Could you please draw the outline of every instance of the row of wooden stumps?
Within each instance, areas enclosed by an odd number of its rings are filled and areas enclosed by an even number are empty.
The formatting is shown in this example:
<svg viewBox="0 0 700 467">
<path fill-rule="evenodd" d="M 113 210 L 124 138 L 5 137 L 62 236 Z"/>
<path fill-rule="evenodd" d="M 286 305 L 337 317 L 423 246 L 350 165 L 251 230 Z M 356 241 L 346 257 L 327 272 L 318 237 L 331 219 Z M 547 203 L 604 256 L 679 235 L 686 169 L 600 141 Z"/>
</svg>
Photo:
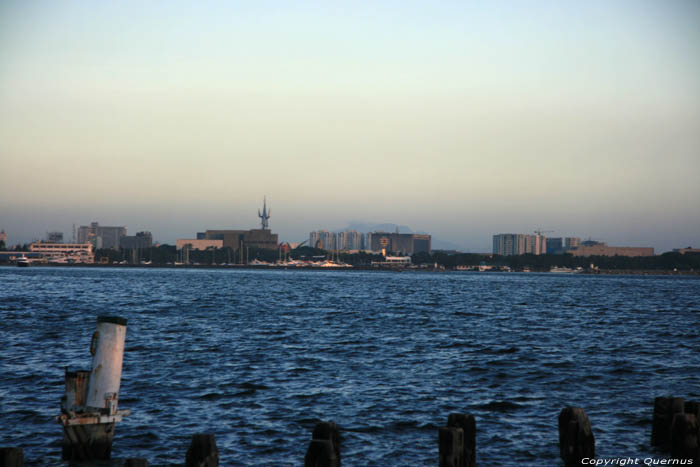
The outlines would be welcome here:
<svg viewBox="0 0 700 467">
<path fill-rule="evenodd" d="M 696 462 L 700 462 L 700 402 L 686 401 L 682 398 L 670 397 L 656 397 L 654 403 L 654 410 L 651 441 L 652 445 L 671 453 L 671 457 L 675 459 L 692 459 Z"/>
<path fill-rule="evenodd" d="M 654 402 L 651 444 L 671 454 L 672 459 L 685 459 L 700 463 L 700 403 L 673 397 L 657 397 Z M 476 463 L 476 422 L 474 416 L 469 414 L 449 414 L 446 426 L 438 429 L 439 467 L 474 467 Z M 584 409 L 575 407 L 566 407 L 559 413 L 558 422 L 560 455 L 566 467 L 580 465 L 584 459 L 595 459 L 595 441 L 590 421 Z M 304 460 L 305 467 L 341 467 L 341 437 L 338 425 L 333 422 L 321 422 L 316 424 Z M 219 467 L 219 455 L 214 434 L 194 434 L 186 454 L 186 467 Z M 0 467 L 22 467 L 24 463 L 22 448 L 0 448 Z M 146 467 L 149 463 L 144 459 L 126 459 L 124 467 Z"/>
</svg>

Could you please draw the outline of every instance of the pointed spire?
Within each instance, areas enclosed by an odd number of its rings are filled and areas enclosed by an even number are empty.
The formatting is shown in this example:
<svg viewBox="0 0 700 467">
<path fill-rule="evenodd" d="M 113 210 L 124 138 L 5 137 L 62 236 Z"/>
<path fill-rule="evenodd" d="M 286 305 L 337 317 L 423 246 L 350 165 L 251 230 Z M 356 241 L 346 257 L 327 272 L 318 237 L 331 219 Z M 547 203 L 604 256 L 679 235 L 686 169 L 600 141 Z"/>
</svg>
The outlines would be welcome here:
<svg viewBox="0 0 700 467">
<path fill-rule="evenodd" d="M 261 228 L 266 231 L 269 227 L 269 225 L 268 221 L 270 217 L 271 210 L 269 211 L 267 210 L 266 203 L 266 197 L 264 197 L 264 203 L 262 212 L 262 214 L 258 208 L 258 215 L 261 220 Z"/>
</svg>

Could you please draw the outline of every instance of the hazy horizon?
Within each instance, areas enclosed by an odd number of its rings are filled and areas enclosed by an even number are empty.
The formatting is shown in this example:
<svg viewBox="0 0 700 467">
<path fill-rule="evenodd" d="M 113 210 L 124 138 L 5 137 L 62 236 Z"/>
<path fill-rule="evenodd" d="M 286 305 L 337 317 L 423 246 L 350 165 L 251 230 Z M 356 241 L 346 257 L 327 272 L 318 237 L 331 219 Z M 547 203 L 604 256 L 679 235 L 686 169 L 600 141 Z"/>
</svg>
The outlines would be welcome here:
<svg viewBox="0 0 700 467">
<path fill-rule="evenodd" d="M 70 239 L 73 224 L 125 225 L 130 234 L 148 229 L 158 241 L 170 243 L 209 228 L 258 228 L 257 211 L 266 195 L 272 206 L 271 228 L 284 241 L 301 241 L 316 229 L 338 230 L 353 222 L 402 224 L 473 252 L 490 252 L 492 234 L 555 230 L 547 236 L 580 236 L 622 246 L 652 246 L 659 252 L 700 243 L 700 1 L 545 1 L 452 3 L 398 2 L 335 4 L 316 2 L 230 4 L 226 2 L 68 2 L 43 4 L 13 1 L 0 3 L 0 224 L 11 244 L 42 238 L 48 230 L 61 230 Z"/>
</svg>

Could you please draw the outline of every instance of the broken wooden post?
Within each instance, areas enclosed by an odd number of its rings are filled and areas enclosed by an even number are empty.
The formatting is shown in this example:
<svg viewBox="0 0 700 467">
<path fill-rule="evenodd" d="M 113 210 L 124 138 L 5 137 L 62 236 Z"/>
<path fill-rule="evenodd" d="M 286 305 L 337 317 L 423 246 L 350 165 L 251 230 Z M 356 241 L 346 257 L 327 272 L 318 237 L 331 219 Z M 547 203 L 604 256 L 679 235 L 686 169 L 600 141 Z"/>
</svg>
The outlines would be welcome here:
<svg viewBox="0 0 700 467">
<path fill-rule="evenodd" d="M 24 465 L 23 448 L 4 447 L 0 449 L 0 467 L 23 467 Z"/>
<path fill-rule="evenodd" d="M 697 419 L 695 414 L 676 413 L 674 416 L 671 429 L 671 456 L 675 459 L 699 459 L 700 455 L 699 446 L 699 438 L 700 433 Z"/>
<path fill-rule="evenodd" d="M 61 403 L 61 415 L 56 418 L 63 426 L 62 456 L 64 460 L 73 460 L 84 461 L 110 459 L 115 423 L 121 421 L 124 416 L 129 415 L 130 410 L 117 410 L 127 321 L 123 318 L 107 316 L 100 316 L 97 320 L 97 330 L 93 335 L 90 347 L 90 351 L 93 357 L 91 371 L 70 371 L 66 369 L 65 375 L 66 387 L 64 396 Z"/>
<path fill-rule="evenodd" d="M 476 467 L 476 424 L 474 416 L 470 414 L 463 414 L 455 413 L 449 415 L 448 418 L 447 426 L 461 428 L 463 431 L 463 441 L 462 462 L 461 467 Z"/>
<path fill-rule="evenodd" d="M 439 455 L 439 467 L 463 467 L 464 437 L 463 429 L 458 427 L 440 427 L 438 431 Z"/>
<path fill-rule="evenodd" d="M 304 460 L 305 467 L 341 467 L 340 444 L 340 433 L 338 425 L 333 422 L 318 422 L 315 427 L 312 434 L 312 439 L 307 450 Z"/>
<path fill-rule="evenodd" d="M 671 428 L 675 414 L 684 413 L 684 399 L 671 397 L 656 397 L 654 401 L 653 422 L 652 426 L 651 443 L 654 446 L 658 446 L 666 450 L 670 449 L 671 437 Z"/>
<path fill-rule="evenodd" d="M 218 467 L 219 463 L 219 455 L 216 443 L 215 436 L 212 434 L 196 434 L 192 436 L 191 442 L 186 454 L 186 467 Z"/>
<path fill-rule="evenodd" d="M 580 465 L 582 458 L 595 458 L 595 442 L 589 419 L 583 408 L 571 407 L 565 407 L 560 413 L 558 420 L 560 451 L 560 455 L 566 466 Z"/>
</svg>

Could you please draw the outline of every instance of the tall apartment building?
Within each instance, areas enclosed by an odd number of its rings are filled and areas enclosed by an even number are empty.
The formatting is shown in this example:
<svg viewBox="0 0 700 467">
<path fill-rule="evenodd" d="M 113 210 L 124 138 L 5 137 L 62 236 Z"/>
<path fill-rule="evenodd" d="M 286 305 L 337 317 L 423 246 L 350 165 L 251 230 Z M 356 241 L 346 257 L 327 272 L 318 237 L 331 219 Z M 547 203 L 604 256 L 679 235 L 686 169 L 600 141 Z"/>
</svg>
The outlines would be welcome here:
<svg viewBox="0 0 700 467">
<path fill-rule="evenodd" d="M 337 249 L 337 236 L 334 232 L 330 232 L 326 230 L 318 230 L 310 233 L 309 242 L 309 246 L 316 248 L 320 248 L 326 250 L 333 250 Z"/>
<path fill-rule="evenodd" d="M 348 230 L 350 231 L 339 232 L 336 237 L 337 241 L 336 240 L 337 249 L 346 250 L 358 250 L 363 249 L 364 244 L 363 239 L 363 234 L 354 230 Z"/>
<path fill-rule="evenodd" d="M 77 243 L 91 243 L 96 248 L 102 248 L 119 249 L 120 245 L 120 238 L 126 235 L 126 228 L 122 226 L 100 226 L 97 222 L 93 222 L 88 226 L 80 226 L 78 230 Z"/>
<path fill-rule="evenodd" d="M 536 255 L 545 254 L 547 250 L 546 241 L 546 237 L 541 235 L 515 234 L 498 234 L 493 236 L 493 254 L 505 256 L 528 254 L 534 254 Z"/>
</svg>

